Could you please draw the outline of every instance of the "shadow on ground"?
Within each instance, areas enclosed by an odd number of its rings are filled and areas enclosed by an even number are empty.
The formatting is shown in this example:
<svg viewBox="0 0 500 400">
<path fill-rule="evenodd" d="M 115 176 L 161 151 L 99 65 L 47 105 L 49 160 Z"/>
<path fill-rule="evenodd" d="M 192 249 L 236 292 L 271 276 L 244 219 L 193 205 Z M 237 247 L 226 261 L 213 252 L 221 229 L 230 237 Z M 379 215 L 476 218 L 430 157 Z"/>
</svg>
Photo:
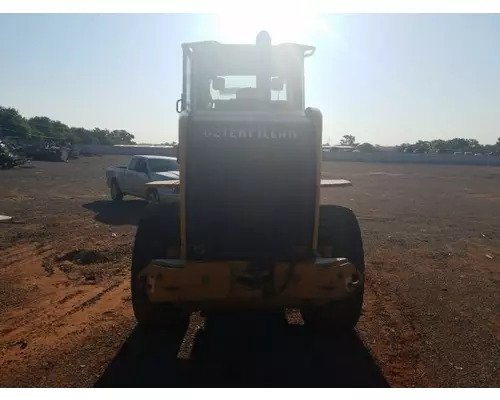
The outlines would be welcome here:
<svg viewBox="0 0 500 400">
<path fill-rule="evenodd" d="M 95 219 L 98 221 L 108 225 L 137 225 L 142 214 L 148 203 L 142 200 L 125 200 L 116 203 L 110 200 L 100 200 L 85 204 L 84 203 L 83 207 L 95 213 Z"/>
<path fill-rule="evenodd" d="M 221 326 L 209 326 L 197 332 L 189 359 L 179 359 L 177 355 L 182 339 L 182 335 L 172 336 L 159 332 L 148 332 L 137 326 L 103 374 L 96 383 L 94 387 L 389 387 L 388 383 L 368 351 L 356 333 L 342 338 L 325 338 L 312 335 L 301 325 L 292 325 L 284 324 L 278 328 L 262 330 L 260 334 L 240 326 L 237 332 L 228 332 Z"/>
</svg>

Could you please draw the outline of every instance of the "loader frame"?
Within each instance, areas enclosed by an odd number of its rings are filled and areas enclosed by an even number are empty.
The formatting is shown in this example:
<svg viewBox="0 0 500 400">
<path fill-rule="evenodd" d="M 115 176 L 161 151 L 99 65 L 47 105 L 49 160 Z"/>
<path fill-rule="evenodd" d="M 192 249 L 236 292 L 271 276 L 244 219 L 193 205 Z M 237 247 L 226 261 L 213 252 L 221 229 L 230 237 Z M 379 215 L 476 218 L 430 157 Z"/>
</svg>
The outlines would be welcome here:
<svg viewBox="0 0 500 400">
<path fill-rule="evenodd" d="M 270 293 L 255 290 L 251 282 L 245 281 L 250 262 L 238 260 L 226 261 L 202 262 L 187 259 L 186 207 L 186 186 L 190 183 L 186 180 L 187 150 L 187 129 L 193 105 L 190 90 L 193 86 L 189 81 L 191 74 L 193 44 L 183 44 L 183 93 L 176 106 L 179 114 L 178 146 L 179 180 L 148 182 L 151 187 L 179 187 L 180 228 L 180 249 L 172 248 L 167 249 L 167 258 L 155 259 L 137 275 L 152 303 L 163 303 L 180 304 L 191 309 L 228 307 L 232 308 L 257 307 L 299 307 L 305 304 L 319 305 L 347 297 L 363 284 L 363 273 L 348 259 L 329 256 L 331 249 L 318 246 L 318 241 L 320 206 L 320 191 L 322 187 L 339 187 L 352 186 L 351 182 L 341 179 L 321 180 L 322 146 L 322 114 L 318 109 L 308 108 L 304 111 L 313 124 L 315 133 L 316 183 L 314 225 L 312 249 L 316 257 L 295 263 L 276 263 L 272 268 L 273 280 L 280 290 L 270 289 Z M 314 47 L 298 45 L 303 47 L 305 57 L 314 53 Z M 225 46 L 217 43 L 210 43 L 214 46 Z"/>
</svg>

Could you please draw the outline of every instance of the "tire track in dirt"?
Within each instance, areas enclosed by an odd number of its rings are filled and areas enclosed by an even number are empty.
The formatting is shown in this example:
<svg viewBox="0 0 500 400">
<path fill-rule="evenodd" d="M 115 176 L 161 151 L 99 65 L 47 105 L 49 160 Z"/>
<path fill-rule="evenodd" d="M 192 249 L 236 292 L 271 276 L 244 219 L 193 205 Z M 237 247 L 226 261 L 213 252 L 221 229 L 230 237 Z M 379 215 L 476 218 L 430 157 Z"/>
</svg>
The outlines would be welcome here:
<svg viewBox="0 0 500 400">
<path fill-rule="evenodd" d="M 75 295 L 64 303 L 65 307 L 52 309 L 50 314 L 41 309 L 36 310 L 39 317 L 32 318 L 28 315 L 19 316 L 14 323 L 23 328 L 12 331 L 2 339 L 2 355 L 0 385 L 11 385 L 15 376 L 16 385 L 27 386 L 38 386 L 37 379 L 41 379 L 47 375 L 48 369 L 55 369 L 58 374 L 64 374 L 65 366 L 56 367 L 69 353 L 78 358 L 78 354 L 73 354 L 83 342 L 93 343 L 93 332 L 96 327 L 101 330 L 108 327 L 110 334 L 114 335 L 114 329 L 123 325 L 124 320 L 128 322 L 132 320 L 129 303 L 123 300 L 123 292 L 128 289 L 128 282 L 112 282 L 107 287 L 91 288 L 87 290 L 80 290 L 80 294 Z M 68 297 L 64 290 L 59 296 L 63 299 Z"/>
<path fill-rule="evenodd" d="M 19 380 L 19 385 L 31 385 L 36 370 L 37 377 L 44 377 L 49 367 L 58 364 L 58 353 L 72 348 L 82 340 L 88 340 L 95 325 L 99 326 L 106 322 L 111 324 L 115 318 L 123 319 L 123 315 L 130 315 L 129 303 L 123 300 L 123 292 L 129 288 L 129 283 L 119 276 L 110 281 L 97 282 L 93 284 L 76 284 L 70 281 L 65 273 L 58 268 L 54 268 L 48 273 L 45 263 L 53 259 L 58 252 L 52 246 L 34 243 L 15 246 L 6 250 L 0 264 L 1 293 L 6 297 L 5 307 L 0 316 L 0 323 L 2 336 L 0 340 L 1 371 L 0 386 L 8 386 Z M 31 292 L 26 287 L 34 288 Z"/>
</svg>

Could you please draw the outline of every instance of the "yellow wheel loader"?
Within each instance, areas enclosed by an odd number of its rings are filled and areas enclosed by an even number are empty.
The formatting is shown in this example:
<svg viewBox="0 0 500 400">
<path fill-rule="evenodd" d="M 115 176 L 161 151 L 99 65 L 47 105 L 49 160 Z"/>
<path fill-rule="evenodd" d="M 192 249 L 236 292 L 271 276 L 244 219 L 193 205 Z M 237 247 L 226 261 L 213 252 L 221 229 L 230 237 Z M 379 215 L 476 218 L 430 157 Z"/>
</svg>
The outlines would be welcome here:
<svg viewBox="0 0 500 400">
<path fill-rule="evenodd" d="M 348 180 L 321 180 L 322 138 L 322 114 L 317 108 L 305 108 L 304 89 L 304 60 L 315 52 L 315 47 L 291 43 L 272 45 L 269 33 L 262 31 L 254 44 L 226 44 L 210 41 L 183 44 L 183 79 L 181 99 L 176 103 L 179 116 L 178 160 L 180 171 L 179 180 L 149 182 L 149 186 L 180 188 L 179 201 L 148 206 L 138 226 L 133 252 L 131 279 L 133 310 L 139 324 L 174 329 L 186 329 L 191 312 L 261 312 L 289 309 L 300 309 L 305 325 L 318 332 L 329 333 L 354 329 L 361 312 L 364 290 L 364 252 L 360 229 L 353 211 L 341 206 L 320 204 L 320 187 L 349 186 Z"/>
</svg>

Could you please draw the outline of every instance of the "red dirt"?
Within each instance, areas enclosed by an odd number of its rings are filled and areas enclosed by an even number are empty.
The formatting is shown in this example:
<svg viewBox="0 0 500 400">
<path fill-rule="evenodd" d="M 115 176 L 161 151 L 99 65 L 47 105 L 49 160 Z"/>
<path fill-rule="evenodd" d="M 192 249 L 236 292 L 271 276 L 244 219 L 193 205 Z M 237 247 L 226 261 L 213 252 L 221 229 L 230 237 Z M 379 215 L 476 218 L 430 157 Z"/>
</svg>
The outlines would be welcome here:
<svg viewBox="0 0 500 400">
<path fill-rule="evenodd" d="M 136 224 L 145 203 L 127 199 L 120 208 L 110 205 L 104 177 L 105 167 L 126 162 L 127 157 L 79 158 L 66 164 L 35 162 L 33 168 L 0 171 L 0 212 L 15 217 L 12 223 L 0 223 L 0 386 L 84 387 L 89 386 L 384 386 L 500 386 L 500 291 L 500 224 L 496 215 L 500 207 L 500 168 L 348 163 L 324 163 L 324 177 L 351 179 L 354 187 L 323 190 L 323 202 L 347 205 L 357 213 L 363 231 L 367 262 L 367 294 L 357 335 L 339 340 L 309 337 L 301 325 L 295 323 L 260 334 L 247 332 L 229 337 L 216 328 L 203 327 L 203 319 L 195 315 L 185 337 L 152 336 L 136 328 L 130 305 L 129 278 L 131 248 Z M 76 250 L 97 250 L 97 255 L 82 265 L 63 257 Z M 289 321 L 301 320 L 295 315 L 289 315 Z"/>
</svg>

